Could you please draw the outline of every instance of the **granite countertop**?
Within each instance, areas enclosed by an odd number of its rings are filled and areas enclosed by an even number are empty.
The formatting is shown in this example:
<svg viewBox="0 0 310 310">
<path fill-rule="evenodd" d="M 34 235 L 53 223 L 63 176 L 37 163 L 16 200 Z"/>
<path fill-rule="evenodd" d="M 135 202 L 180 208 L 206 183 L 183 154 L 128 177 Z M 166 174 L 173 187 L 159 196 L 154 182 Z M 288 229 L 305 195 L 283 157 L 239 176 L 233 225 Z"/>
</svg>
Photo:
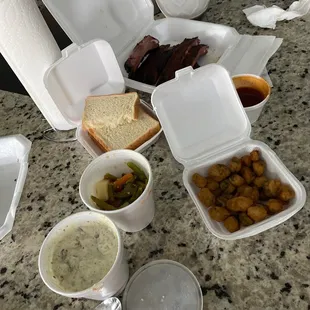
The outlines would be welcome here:
<svg viewBox="0 0 310 310">
<path fill-rule="evenodd" d="M 194 205 L 182 184 L 182 167 L 173 159 L 163 134 L 159 141 L 143 153 L 151 162 L 155 178 L 156 215 L 151 225 L 139 233 L 123 233 L 129 256 L 130 272 L 134 272 L 145 263 L 158 259 L 168 259 L 175 260 L 190 268 L 200 282 L 204 297 L 204 309 L 271 309 L 310 309 L 310 238 L 306 236 L 310 229 L 309 200 L 301 211 L 283 224 L 251 238 L 229 242 L 218 239 L 207 231 Z M 39 250 L 44 238 L 56 223 L 67 216 L 86 209 L 79 198 L 78 185 L 81 174 L 92 159 L 78 142 L 59 144 L 48 142 L 42 138 L 42 131 L 50 127 L 29 97 L 0 91 L 0 135 L 23 134 L 33 142 L 29 160 L 29 170 L 12 232 L 0 242 L 0 309 L 93 309 L 99 302 L 66 298 L 51 292 L 43 283 L 40 277 L 37 264 Z M 303 18 L 278 23 L 276 30 L 263 30 L 250 25 L 241 10 L 245 7 L 256 4 L 254 0 L 222 1 L 212 1 L 202 20 L 234 26 L 240 33 L 270 35 L 285 38 L 282 46 L 267 66 L 274 85 L 272 95 L 260 119 L 252 128 L 252 137 L 268 144 L 309 191 L 310 144 L 310 94 L 309 90 L 310 78 L 308 70 L 310 59 L 310 24 Z M 285 8 L 293 1 L 282 1 Z M 276 1 L 263 1 L 269 6 Z"/>
</svg>

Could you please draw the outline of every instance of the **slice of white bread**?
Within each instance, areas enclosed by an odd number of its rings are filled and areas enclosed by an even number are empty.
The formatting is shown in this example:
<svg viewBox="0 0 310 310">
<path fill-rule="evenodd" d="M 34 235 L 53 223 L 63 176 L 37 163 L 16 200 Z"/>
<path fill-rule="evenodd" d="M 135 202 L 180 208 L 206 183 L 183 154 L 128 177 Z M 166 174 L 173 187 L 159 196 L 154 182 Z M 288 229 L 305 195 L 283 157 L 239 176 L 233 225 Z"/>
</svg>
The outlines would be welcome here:
<svg viewBox="0 0 310 310">
<path fill-rule="evenodd" d="M 86 98 L 85 106 L 82 123 L 84 129 L 103 127 L 115 128 L 120 125 L 131 122 L 136 119 L 138 119 L 139 109 L 139 105 L 140 103 L 138 94 L 135 91 L 130 93 L 98 96 L 90 96 Z"/>
<path fill-rule="evenodd" d="M 160 125 L 158 121 L 153 118 L 142 109 L 144 108 L 139 108 L 139 115 L 138 119 L 131 122 L 120 125 L 113 129 L 108 127 L 94 128 L 89 128 L 88 132 L 90 136 L 97 145 L 104 151 L 109 151 L 119 149 L 129 149 L 134 150 L 140 146 L 160 131 Z"/>
</svg>

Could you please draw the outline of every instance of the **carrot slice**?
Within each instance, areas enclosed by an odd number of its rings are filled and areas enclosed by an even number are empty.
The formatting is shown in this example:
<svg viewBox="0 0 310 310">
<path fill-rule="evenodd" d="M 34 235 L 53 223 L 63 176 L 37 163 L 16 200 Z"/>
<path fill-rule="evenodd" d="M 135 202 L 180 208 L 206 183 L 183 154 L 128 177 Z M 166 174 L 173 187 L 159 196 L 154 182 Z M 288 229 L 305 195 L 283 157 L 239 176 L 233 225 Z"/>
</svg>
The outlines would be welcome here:
<svg viewBox="0 0 310 310">
<path fill-rule="evenodd" d="M 126 174 L 120 178 L 117 179 L 114 183 L 114 187 L 116 188 L 120 188 L 129 180 L 133 177 L 133 174 L 131 173 L 127 173 L 129 174 Z"/>
</svg>

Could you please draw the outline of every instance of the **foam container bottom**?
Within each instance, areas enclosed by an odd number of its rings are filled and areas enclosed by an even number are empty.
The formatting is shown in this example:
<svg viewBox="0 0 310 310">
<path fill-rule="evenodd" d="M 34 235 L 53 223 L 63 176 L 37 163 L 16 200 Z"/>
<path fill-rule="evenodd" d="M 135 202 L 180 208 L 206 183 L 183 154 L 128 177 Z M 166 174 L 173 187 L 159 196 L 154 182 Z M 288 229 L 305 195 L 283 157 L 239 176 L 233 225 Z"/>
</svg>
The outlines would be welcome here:
<svg viewBox="0 0 310 310">
<path fill-rule="evenodd" d="M 248 140 L 238 145 L 210 157 L 202 163 L 195 165 L 193 165 L 185 169 L 183 175 L 183 181 L 205 224 L 212 234 L 222 239 L 229 240 L 239 239 L 252 236 L 276 226 L 284 222 L 295 214 L 304 206 L 306 199 L 306 193 L 304 187 L 286 167 L 274 152 L 265 144 L 259 141 L 248 139 Z M 239 231 L 232 233 L 228 232 L 222 223 L 219 223 L 211 219 L 208 213 L 208 209 L 200 202 L 197 195 L 198 195 L 199 190 L 192 181 L 192 174 L 197 173 L 206 176 L 209 167 L 214 164 L 228 164 L 231 158 L 235 156 L 240 157 L 250 152 L 255 149 L 259 150 L 262 158 L 266 163 L 266 176 L 269 178 L 277 178 L 281 180 L 281 182 L 288 184 L 294 189 L 296 195 L 285 208 L 283 211 L 275 215 L 269 217 L 263 221 L 250 226 L 241 228 Z"/>
</svg>

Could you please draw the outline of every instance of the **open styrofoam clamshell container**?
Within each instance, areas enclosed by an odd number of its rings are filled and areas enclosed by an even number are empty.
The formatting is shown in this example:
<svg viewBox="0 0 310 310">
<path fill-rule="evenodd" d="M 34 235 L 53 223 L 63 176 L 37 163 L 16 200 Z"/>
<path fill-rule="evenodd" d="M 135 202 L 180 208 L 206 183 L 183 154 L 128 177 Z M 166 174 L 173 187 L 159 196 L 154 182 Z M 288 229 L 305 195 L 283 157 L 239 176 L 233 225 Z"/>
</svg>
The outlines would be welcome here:
<svg viewBox="0 0 310 310">
<path fill-rule="evenodd" d="M 44 82 L 47 89 L 62 115 L 72 126 L 77 127 L 77 139 L 92 156 L 96 157 L 104 152 L 92 141 L 87 132 L 83 130 L 81 125 L 83 112 L 85 105 L 85 100 L 88 96 L 95 95 L 106 95 L 123 93 L 125 90 L 125 82 L 112 49 L 109 43 L 103 40 L 95 40 L 79 46 L 74 43 L 62 51 L 62 58 L 55 62 L 46 72 L 44 78 Z M 157 140 L 162 130 L 155 135 L 135 151 L 141 152 Z M 141 102 L 143 108 L 147 109 L 147 112 L 156 117 L 153 111 L 145 103 Z"/>
<path fill-rule="evenodd" d="M 94 39 L 100 38 L 109 42 L 115 54 L 125 80 L 126 86 L 150 93 L 154 91 L 155 87 L 129 79 L 124 67 L 126 61 L 137 43 L 142 40 L 145 35 L 150 35 L 158 39 L 161 45 L 166 44 L 176 45 L 186 38 L 192 38 L 198 36 L 202 44 L 209 45 L 209 52 L 198 61 L 200 66 L 212 63 L 218 63 L 222 65 L 233 75 L 246 73 L 260 75 L 263 71 L 269 59 L 281 45 L 282 40 L 272 36 L 241 36 L 234 28 L 217 24 L 177 18 L 166 18 L 154 21 L 154 7 L 151 0 L 106 0 L 87 2 L 83 0 L 43 0 L 45 5 L 73 42 L 79 45 L 84 44 Z"/>
<path fill-rule="evenodd" d="M 207 228 L 216 236 L 222 239 L 231 240 L 252 236 L 277 225 L 285 221 L 297 212 L 304 206 L 306 199 L 306 193 L 303 186 L 285 166 L 273 151 L 264 143 L 250 139 L 251 126 L 227 70 L 220 65 L 212 64 L 195 70 L 189 67 L 176 72 L 176 78 L 157 87 L 152 96 L 152 104 L 161 123 L 168 142 L 175 159 L 184 165 L 183 182 L 200 213 Z M 283 183 L 290 184 L 297 195 L 283 211 L 249 227 L 242 228 L 238 231 L 233 233 L 228 232 L 222 223 L 215 222 L 210 217 L 207 209 L 199 200 L 197 196 L 199 190 L 192 181 L 192 176 L 195 172 L 206 176 L 209 167 L 216 163 L 228 164 L 232 156 L 242 156 L 254 149 L 258 149 L 267 166 L 267 176 L 271 178 L 279 178 Z"/>
<path fill-rule="evenodd" d="M 28 169 L 28 156 L 31 146 L 31 142 L 22 135 L 16 135 L 12 136 L 0 137 L 0 215 L 0 240 L 12 230 L 16 211 L 23 189 Z"/>
</svg>

